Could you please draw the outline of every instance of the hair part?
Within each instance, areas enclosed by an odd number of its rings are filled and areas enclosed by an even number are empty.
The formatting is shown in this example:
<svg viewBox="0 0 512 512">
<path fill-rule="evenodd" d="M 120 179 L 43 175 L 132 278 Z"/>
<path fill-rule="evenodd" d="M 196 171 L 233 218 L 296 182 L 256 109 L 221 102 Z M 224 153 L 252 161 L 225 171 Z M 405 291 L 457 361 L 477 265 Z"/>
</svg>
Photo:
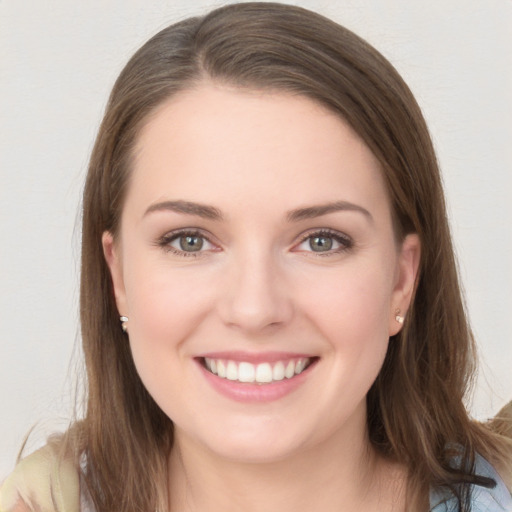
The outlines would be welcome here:
<svg viewBox="0 0 512 512">
<path fill-rule="evenodd" d="M 475 348 L 461 296 L 439 171 L 428 129 L 413 94 L 390 63 L 364 40 L 330 20 L 302 8 L 272 3 L 241 3 L 216 9 L 204 17 L 187 19 L 157 33 L 131 58 L 114 85 L 91 157 L 83 198 L 83 215 L 80 311 L 88 384 L 87 415 L 76 427 L 70 443 L 87 457 L 86 481 L 98 511 L 167 510 L 167 457 L 173 443 L 172 421 L 163 413 L 145 389 L 137 373 L 125 335 L 121 332 L 110 274 L 104 258 L 101 240 L 105 230 L 118 237 L 123 202 L 129 185 L 135 145 L 141 129 L 158 106 L 175 95 L 207 80 L 242 88 L 268 90 L 305 96 L 320 103 L 347 121 L 379 160 L 392 206 L 397 240 L 414 231 L 420 237 L 422 252 L 415 297 L 402 331 L 392 339 L 384 365 L 367 398 L 369 439 L 378 452 L 409 467 L 411 496 L 426 494 L 433 484 L 459 489 L 461 482 L 487 484 L 472 473 L 476 450 L 493 459 L 502 447 L 490 431 L 471 423 L 463 403 L 474 372 Z M 462 458 L 459 468 L 453 466 L 452 446 Z M 462 511 L 469 509 L 463 492 L 458 492 Z"/>
</svg>

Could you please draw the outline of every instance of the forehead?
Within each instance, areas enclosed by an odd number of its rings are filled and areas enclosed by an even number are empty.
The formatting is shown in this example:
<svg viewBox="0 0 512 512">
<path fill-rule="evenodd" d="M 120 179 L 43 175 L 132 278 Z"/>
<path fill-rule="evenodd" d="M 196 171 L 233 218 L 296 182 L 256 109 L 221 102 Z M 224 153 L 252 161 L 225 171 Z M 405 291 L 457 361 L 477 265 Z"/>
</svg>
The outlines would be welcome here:
<svg viewBox="0 0 512 512">
<path fill-rule="evenodd" d="M 128 196 L 144 204 L 164 198 L 170 194 L 173 199 L 190 199 L 211 204 L 222 202 L 220 206 L 245 200 L 248 205 L 256 199 L 291 208 L 302 203 L 306 204 L 340 200 L 363 201 L 368 204 L 378 201 L 387 200 L 379 163 L 365 144 L 341 118 L 321 105 L 308 98 L 290 94 L 243 90 L 208 84 L 178 94 L 164 103 L 149 117 L 137 140 L 131 185 Z"/>
</svg>

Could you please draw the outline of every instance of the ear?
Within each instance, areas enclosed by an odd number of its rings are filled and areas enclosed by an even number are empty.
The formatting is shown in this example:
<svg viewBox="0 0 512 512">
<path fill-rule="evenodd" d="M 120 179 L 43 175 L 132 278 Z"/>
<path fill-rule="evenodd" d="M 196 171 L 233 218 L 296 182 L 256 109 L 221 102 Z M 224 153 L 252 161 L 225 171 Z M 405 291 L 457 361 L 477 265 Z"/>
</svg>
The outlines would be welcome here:
<svg viewBox="0 0 512 512">
<path fill-rule="evenodd" d="M 398 314 L 401 317 L 405 318 L 415 292 L 415 288 L 421 256 L 421 243 L 417 234 L 409 234 L 405 238 L 400 247 L 398 257 L 396 277 L 390 306 L 389 319 L 389 335 L 392 336 L 398 333 L 402 329 L 402 324 L 396 318 Z"/>
<path fill-rule="evenodd" d="M 124 282 L 121 256 L 119 248 L 115 242 L 113 236 L 110 232 L 105 231 L 102 236 L 102 245 L 105 259 L 109 268 L 112 280 L 116 303 L 119 314 L 128 316 L 128 311 L 126 301 L 126 296 Z"/>
</svg>

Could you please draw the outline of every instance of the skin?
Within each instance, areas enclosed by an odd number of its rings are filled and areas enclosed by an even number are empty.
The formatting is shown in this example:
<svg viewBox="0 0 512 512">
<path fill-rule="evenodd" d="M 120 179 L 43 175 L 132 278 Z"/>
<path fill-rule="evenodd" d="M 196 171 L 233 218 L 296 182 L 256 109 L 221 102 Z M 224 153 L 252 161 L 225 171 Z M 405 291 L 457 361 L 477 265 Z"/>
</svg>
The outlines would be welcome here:
<svg viewBox="0 0 512 512">
<path fill-rule="evenodd" d="M 129 340 L 137 370 L 148 391 L 175 424 L 175 444 L 170 457 L 172 510 L 280 510 L 403 510 L 405 470 L 379 458 L 367 440 L 365 396 L 381 368 L 390 338 L 402 327 L 395 319 L 397 308 L 405 316 L 413 293 L 420 253 L 418 237 L 410 234 L 398 244 L 394 235 L 389 201 L 378 161 L 352 129 L 337 116 L 307 98 L 279 93 L 247 91 L 206 83 L 172 98 L 160 106 L 141 131 L 135 153 L 133 171 L 116 241 L 108 231 L 103 237 L 104 252 L 112 274 L 119 313 L 128 317 Z M 317 358 L 301 385 L 278 400 L 246 404 L 218 393 L 205 378 L 197 356 L 212 351 L 236 351 L 257 355 L 281 352 L 306 354 Z M 186 201 L 214 207 L 223 218 L 217 219 L 163 208 L 165 201 Z M 351 207 L 309 217 L 290 218 L 290 211 L 343 201 Z M 204 243 L 200 251 L 185 253 L 175 232 L 182 229 L 192 231 Z M 333 246 L 328 251 L 318 251 L 314 236 Z"/>
</svg>

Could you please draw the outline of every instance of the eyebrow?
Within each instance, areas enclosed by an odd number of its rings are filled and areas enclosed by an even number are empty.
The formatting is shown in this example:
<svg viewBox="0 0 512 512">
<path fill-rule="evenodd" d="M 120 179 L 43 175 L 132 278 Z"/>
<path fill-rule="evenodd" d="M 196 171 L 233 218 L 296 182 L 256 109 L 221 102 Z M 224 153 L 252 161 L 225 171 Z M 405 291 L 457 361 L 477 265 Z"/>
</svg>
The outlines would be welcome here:
<svg viewBox="0 0 512 512">
<path fill-rule="evenodd" d="M 193 202 L 181 200 L 176 200 L 172 201 L 165 201 L 153 204 L 145 211 L 144 216 L 153 212 L 164 211 L 170 211 L 178 213 L 198 216 L 206 219 L 220 221 L 224 219 L 223 215 L 219 209 L 209 205 Z M 369 211 L 361 206 L 345 201 L 337 201 L 329 203 L 300 208 L 289 211 L 286 216 L 289 222 L 295 222 L 318 217 L 340 211 L 353 211 L 361 213 L 371 221 L 373 221 L 373 217 Z"/>
<path fill-rule="evenodd" d="M 331 213 L 341 211 L 353 211 L 361 213 L 371 221 L 373 222 L 373 217 L 369 211 L 361 206 L 345 201 L 335 201 L 335 202 L 296 209 L 288 212 L 287 217 L 288 221 L 292 222 L 319 217 Z"/>
<path fill-rule="evenodd" d="M 144 216 L 157 211 L 171 211 L 184 214 L 195 215 L 207 219 L 219 221 L 223 219 L 222 213 L 215 207 L 198 203 L 180 200 L 173 201 L 165 201 L 153 204 L 145 211 Z"/>
</svg>

